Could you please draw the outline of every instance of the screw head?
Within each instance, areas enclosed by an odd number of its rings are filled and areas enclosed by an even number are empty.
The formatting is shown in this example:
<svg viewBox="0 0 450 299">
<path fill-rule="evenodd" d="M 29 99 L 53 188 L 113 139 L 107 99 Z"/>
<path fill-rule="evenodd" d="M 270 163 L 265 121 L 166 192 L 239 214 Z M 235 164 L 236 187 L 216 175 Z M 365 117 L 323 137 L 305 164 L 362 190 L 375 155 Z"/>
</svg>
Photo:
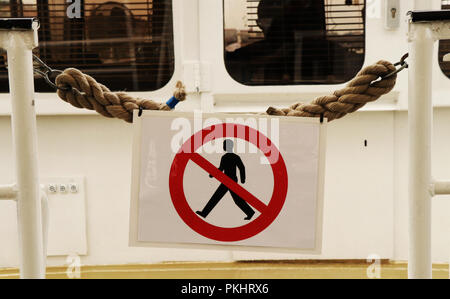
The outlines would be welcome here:
<svg viewBox="0 0 450 299">
<path fill-rule="evenodd" d="M 76 183 L 73 183 L 69 184 L 69 189 L 71 193 L 77 193 L 78 191 L 78 185 Z"/>
<path fill-rule="evenodd" d="M 55 193 L 59 190 L 57 190 L 57 185 L 55 184 L 49 184 L 47 187 L 48 192 L 51 193 Z"/>
<path fill-rule="evenodd" d="M 59 192 L 62 193 L 66 193 L 68 190 L 68 188 L 66 184 L 60 184 L 59 187 Z"/>
</svg>

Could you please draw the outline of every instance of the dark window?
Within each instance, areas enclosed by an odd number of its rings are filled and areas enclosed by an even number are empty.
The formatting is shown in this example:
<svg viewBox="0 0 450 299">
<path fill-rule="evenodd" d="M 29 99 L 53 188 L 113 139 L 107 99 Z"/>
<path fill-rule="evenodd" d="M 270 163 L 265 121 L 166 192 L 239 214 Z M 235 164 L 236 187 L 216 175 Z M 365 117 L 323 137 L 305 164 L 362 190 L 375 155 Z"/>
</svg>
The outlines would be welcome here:
<svg viewBox="0 0 450 299">
<path fill-rule="evenodd" d="M 172 12 L 172 0 L 125 0 L 113 1 L 91 0 L 81 0 L 81 18 L 68 18 L 67 9 L 71 4 L 63 0 L 0 0 L 0 17 L 38 17 L 41 24 L 39 31 L 39 47 L 34 51 L 42 60 L 55 69 L 63 69 L 71 67 L 78 68 L 91 75 L 103 84 L 113 90 L 142 91 L 159 89 L 169 81 L 174 71 L 174 56 Z M 8 92 L 6 61 L 6 56 L 5 52 L 0 52 L 0 92 Z M 44 81 L 36 77 L 36 91 L 53 91 Z"/>
<path fill-rule="evenodd" d="M 241 83 L 248 85 L 286 85 L 309 84 L 336 84 L 345 82 L 353 78 L 363 65 L 365 50 L 365 0 L 244 0 L 240 1 L 232 0 L 224 0 L 224 9 L 225 13 L 224 24 L 225 66 L 232 78 Z"/>
<path fill-rule="evenodd" d="M 450 78 L 450 61 L 443 61 L 444 55 L 449 54 L 450 52 L 450 40 L 448 39 L 446 40 L 440 40 L 439 43 L 438 59 L 440 67 L 442 71 L 446 76 Z M 450 9 L 450 0 L 443 0 L 442 3 L 442 9 Z"/>
</svg>

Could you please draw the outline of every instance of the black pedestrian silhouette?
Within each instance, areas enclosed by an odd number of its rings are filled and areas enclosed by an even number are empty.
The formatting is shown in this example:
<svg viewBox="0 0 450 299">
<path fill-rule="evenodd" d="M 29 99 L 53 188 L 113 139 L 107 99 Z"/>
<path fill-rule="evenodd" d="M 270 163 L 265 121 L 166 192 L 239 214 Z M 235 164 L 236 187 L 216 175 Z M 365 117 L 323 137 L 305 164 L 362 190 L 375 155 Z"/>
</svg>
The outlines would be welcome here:
<svg viewBox="0 0 450 299">
<path fill-rule="evenodd" d="M 240 173 L 241 183 L 244 184 L 245 182 L 245 168 L 240 158 L 237 154 L 233 153 L 234 142 L 228 139 L 223 142 L 223 149 L 227 152 L 222 156 L 220 164 L 219 170 L 223 172 L 230 178 L 236 182 L 238 182 L 236 171 L 236 168 L 238 168 Z M 245 220 L 249 220 L 254 216 L 255 212 L 248 203 L 222 183 L 217 189 L 202 211 L 197 211 L 196 213 L 204 218 L 206 218 L 213 209 L 228 191 L 230 192 L 234 202 L 246 215 Z M 210 175 L 211 179 L 214 176 Z"/>
</svg>

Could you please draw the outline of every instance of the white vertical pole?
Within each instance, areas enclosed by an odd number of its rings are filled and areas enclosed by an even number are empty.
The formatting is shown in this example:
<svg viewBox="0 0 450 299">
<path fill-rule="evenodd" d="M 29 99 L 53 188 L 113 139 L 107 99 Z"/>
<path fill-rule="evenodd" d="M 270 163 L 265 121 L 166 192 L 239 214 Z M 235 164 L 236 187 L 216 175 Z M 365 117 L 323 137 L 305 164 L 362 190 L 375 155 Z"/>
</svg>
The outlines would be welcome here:
<svg viewBox="0 0 450 299">
<path fill-rule="evenodd" d="M 36 117 L 34 107 L 34 89 L 32 55 L 32 46 L 30 46 L 30 36 L 21 31 L 11 31 L 7 47 L 9 82 L 12 106 L 11 116 L 15 157 L 15 164 L 18 190 L 17 197 L 19 237 L 20 259 L 20 272 L 21 278 L 45 278 L 41 208 L 39 192 L 37 160 L 37 144 Z"/>
<path fill-rule="evenodd" d="M 198 17 L 199 23 L 198 27 L 199 45 L 198 43 L 199 51 L 199 78 L 201 89 L 200 91 L 201 107 L 202 112 L 214 112 L 214 98 L 209 87 L 205 83 L 211 80 L 211 66 L 209 63 L 211 60 L 208 54 L 217 53 L 210 47 L 217 44 L 211 40 L 211 31 L 214 35 L 217 32 L 214 20 L 221 19 L 222 9 L 218 10 L 217 7 L 218 7 L 217 3 L 222 1 L 199 0 L 198 5 Z M 220 10 L 220 17 L 217 15 Z M 212 17 L 212 20 L 208 19 Z"/>
<path fill-rule="evenodd" d="M 408 271 L 409 278 L 432 278 L 431 248 L 431 200 L 432 196 L 431 189 L 431 144 L 433 112 L 432 107 L 432 61 L 434 40 L 427 24 L 413 24 L 410 27 L 411 42 L 410 47 L 409 96 L 409 169 L 409 255 Z"/>
</svg>

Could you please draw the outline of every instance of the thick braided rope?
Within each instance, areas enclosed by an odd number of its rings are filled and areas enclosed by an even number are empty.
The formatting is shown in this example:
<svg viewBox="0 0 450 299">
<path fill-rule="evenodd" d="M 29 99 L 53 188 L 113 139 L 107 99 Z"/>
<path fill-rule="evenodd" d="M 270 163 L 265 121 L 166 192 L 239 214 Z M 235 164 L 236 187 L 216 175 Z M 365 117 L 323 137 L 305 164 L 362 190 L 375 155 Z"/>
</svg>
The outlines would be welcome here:
<svg viewBox="0 0 450 299">
<path fill-rule="evenodd" d="M 151 100 L 138 98 L 133 97 L 124 92 L 112 92 L 105 86 L 99 83 L 92 77 L 74 68 L 69 68 L 56 77 L 56 84 L 58 87 L 57 95 L 63 100 L 78 108 L 85 108 L 90 110 L 94 110 L 105 117 L 122 119 L 128 122 L 132 122 L 133 111 L 140 108 L 144 110 L 159 110 L 168 111 L 172 109 L 166 103 L 159 103 Z M 177 82 L 174 97 L 179 101 L 184 101 L 186 98 L 185 88 L 181 82 Z"/>
<path fill-rule="evenodd" d="M 377 81 L 375 81 L 396 70 L 394 65 L 387 61 L 381 60 L 375 64 L 368 66 L 361 70 L 353 80 L 349 82 L 345 88 L 336 91 L 331 95 L 319 97 L 309 104 L 295 103 L 288 108 L 280 109 L 269 107 L 266 112 L 270 115 L 311 117 L 319 117 L 323 115 L 329 121 L 340 118 L 363 107 L 366 103 L 374 101 L 381 96 L 390 92 L 396 84 L 396 75 Z M 145 110 L 161 110 L 168 111 L 172 109 L 167 104 L 155 102 L 151 100 L 135 98 L 123 92 L 112 92 L 105 86 L 99 83 L 90 76 L 74 68 L 68 68 L 56 78 L 56 84 L 59 88 L 57 93 L 60 98 L 76 107 L 94 110 L 106 117 L 115 117 L 132 123 L 133 110 L 141 108 Z M 186 99 L 185 87 L 178 81 L 174 95 L 177 100 L 182 101 Z"/>
<path fill-rule="evenodd" d="M 320 117 L 322 114 L 329 121 L 340 118 L 363 107 L 366 103 L 375 101 L 381 96 L 390 92 L 396 84 L 396 75 L 377 81 L 375 81 L 390 73 L 396 69 L 394 65 L 387 61 L 382 60 L 374 64 L 366 67 L 359 72 L 354 79 L 349 82 L 345 88 L 336 91 L 331 95 L 319 97 L 308 104 L 300 103 L 295 103 L 288 108 L 280 109 L 269 107 L 265 113 L 271 115 L 308 117 Z"/>
</svg>

